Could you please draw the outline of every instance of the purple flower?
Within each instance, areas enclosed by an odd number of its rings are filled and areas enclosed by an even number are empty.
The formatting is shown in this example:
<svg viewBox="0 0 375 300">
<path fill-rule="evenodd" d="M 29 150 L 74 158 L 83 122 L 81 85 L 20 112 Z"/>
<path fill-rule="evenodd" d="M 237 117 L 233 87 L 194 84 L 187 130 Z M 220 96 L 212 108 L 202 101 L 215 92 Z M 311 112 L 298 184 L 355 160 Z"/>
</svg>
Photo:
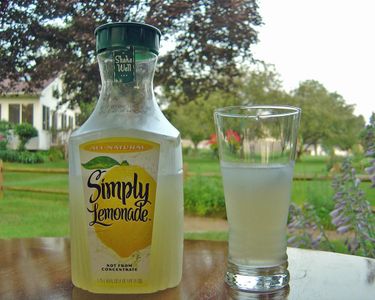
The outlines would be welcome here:
<svg viewBox="0 0 375 300">
<path fill-rule="evenodd" d="M 328 241 L 328 245 L 332 251 L 334 250 L 332 246 L 329 242 L 327 237 L 324 233 L 324 230 L 316 213 L 315 207 L 309 203 L 305 203 L 302 207 L 296 206 L 298 205 L 292 203 L 289 210 L 290 214 L 290 221 L 288 225 L 289 233 L 292 233 L 288 240 L 288 244 L 295 247 L 314 248 L 318 248 L 321 242 L 321 237 Z M 314 239 L 313 235 L 318 231 L 320 233 L 319 237 Z"/>
<path fill-rule="evenodd" d="M 346 226 L 342 226 L 338 227 L 337 231 L 341 234 L 342 234 L 349 231 L 352 226 L 350 225 L 344 225 Z"/>
<path fill-rule="evenodd" d="M 342 222 L 344 215 L 344 213 L 341 213 L 341 214 L 332 219 L 332 224 L 336 226 L 337 226 Z"/>
<path fill-rule="evenodd" d="M 365 168 L 365 171 L 369 174 L 375 173 L 375 165 L 373 165 L 373 166 Z"/>
<path fill-rule="evenodd" d="M 344 224 L 350 221 L 352 218 L 351 216 L 346 216 L 346 217 L 342 219 L 342 220 Z"/>
<path fill-rule="evenodd" d="M 337 217 L 342 210 L 343 208 L 341 207 L 339 207 L 337 208 L 331 212 L 330 211 L 330 216 L 333 218 Z"/>
<path fill-rule="evenodd" d="M 333 199 L 336 200 L 341 198 L 344 194 L 343 192 L 339 192 L 335 193 L 335 194 Z"/>
<path fill-rule="evenodd" d="M 365 194 L 360 188 L 360 180 L 356 176 L 355 170 L 352 166 L 350 159 L 346 159 L 342 165 L 342 174 L 337 176 L 334 180 L 334 184 L 332 184 L 335 193 L 333 199 L 335 203 L 335 208 L 329 213 L 332 219 L 332 223 L 337 228 L 337 232 L 341 234 L 348 232 L 349 230 L 353 230 L 354 236 L 347 239 L 346 244 L 350 253 L 355 254 L 361 254 L 370 257 L 375 257 L 375 243 L 368 243 L 375 240 L 375 220 L 369 202 L 365 199 Z M 375 186 L 375 165 L 366 168 L 366 172 L 373 172 L 371 178 L 373 186 Z"/>
</svg>

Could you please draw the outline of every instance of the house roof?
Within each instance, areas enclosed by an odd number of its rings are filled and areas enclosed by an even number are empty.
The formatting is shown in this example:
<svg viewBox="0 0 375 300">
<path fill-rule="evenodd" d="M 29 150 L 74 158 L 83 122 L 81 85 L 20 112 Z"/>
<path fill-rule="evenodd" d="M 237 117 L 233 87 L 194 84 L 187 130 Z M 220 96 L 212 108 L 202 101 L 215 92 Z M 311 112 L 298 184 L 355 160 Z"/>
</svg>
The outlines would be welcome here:
<svg viewBox="0 0 375 300">
<path fill-rule="evenodd" d="M 1 81 L 0 82 L 0 94 L 4 95 L 13 94 L 11 95 L 18 94 L 39 94 L 52 82 L 57 78 L 50 78 L 52 79 L 44 80 L 40 85 L 36 86 L 33 86 L 30 82 L 22 81 L 14 81 L 9 79 L 5 79 Z"/>
</svg>

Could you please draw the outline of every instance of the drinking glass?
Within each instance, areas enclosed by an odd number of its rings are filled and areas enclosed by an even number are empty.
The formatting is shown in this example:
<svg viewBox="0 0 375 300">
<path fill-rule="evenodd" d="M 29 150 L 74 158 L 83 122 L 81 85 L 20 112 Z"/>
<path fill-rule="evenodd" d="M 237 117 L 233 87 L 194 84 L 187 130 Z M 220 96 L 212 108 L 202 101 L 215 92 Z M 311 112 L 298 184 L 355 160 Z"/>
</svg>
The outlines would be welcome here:
<svg viewBox="0 0 375 300">
<path fill-rule="evenodd" d="M 214 113 L 227 216 L 229 227 L 229 251 L 225 281 L 230 287 L 245 291 L 263 292 L 277 290 L 287 285 L 289 281 L 288 265 L 286 251 L 287 246 L 286 237 L 286 228 L 296 148 L 296 141 L 301 111 L 298 107 L 280 106 L 234 106 L 217 109 Z"/>
</svg>

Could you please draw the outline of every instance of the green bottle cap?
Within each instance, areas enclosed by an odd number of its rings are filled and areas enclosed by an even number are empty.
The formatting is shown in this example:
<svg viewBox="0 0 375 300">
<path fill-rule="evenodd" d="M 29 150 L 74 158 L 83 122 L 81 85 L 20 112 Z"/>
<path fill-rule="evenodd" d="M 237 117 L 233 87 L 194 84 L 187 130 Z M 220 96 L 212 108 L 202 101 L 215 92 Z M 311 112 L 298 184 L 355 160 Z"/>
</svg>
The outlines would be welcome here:
<svg viewBox="0 0 375 300">
<path fill-rule="evenodd" d="M 122 48 L 128 46 L 132 46 L 141 48 L 145 48 L 153 53 L 158 54 L 159 50 L 161 34 L 160 30 L 153 26 L 144 23 L 126 22 L 118 22 L 114 23 L 108 23 L 97 27 L 95 31 L 96 41 L 96 48 L 97 54 L 107 50 Z"/>
</svg>

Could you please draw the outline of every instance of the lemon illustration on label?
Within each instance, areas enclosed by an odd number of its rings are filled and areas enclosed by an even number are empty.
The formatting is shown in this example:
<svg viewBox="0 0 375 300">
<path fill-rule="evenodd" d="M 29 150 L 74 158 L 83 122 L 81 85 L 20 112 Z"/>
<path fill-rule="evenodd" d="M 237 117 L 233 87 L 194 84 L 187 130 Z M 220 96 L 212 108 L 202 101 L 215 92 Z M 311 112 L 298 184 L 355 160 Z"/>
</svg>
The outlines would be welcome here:
<svg viewBox="0 0 375 300">
<path fill-rule="evenodd" d="M 96 234 L 103 244 L 110 248 L 123 258 L 129 257 L 134 253 L 151 245 L 156 193 L 156 183 L 154 179 L 146 170 L 139 166 L 129 164 L 126 160 L 120 163 L 111 157 L 104 156 L 100 156 L 92 159 L 81 166 L 90 171 L 87 181 L 87 186 L 90 191 L 87 209 L 91 216 L 91 220 L 89 226 L 94 228 Z"/>
</svg>

